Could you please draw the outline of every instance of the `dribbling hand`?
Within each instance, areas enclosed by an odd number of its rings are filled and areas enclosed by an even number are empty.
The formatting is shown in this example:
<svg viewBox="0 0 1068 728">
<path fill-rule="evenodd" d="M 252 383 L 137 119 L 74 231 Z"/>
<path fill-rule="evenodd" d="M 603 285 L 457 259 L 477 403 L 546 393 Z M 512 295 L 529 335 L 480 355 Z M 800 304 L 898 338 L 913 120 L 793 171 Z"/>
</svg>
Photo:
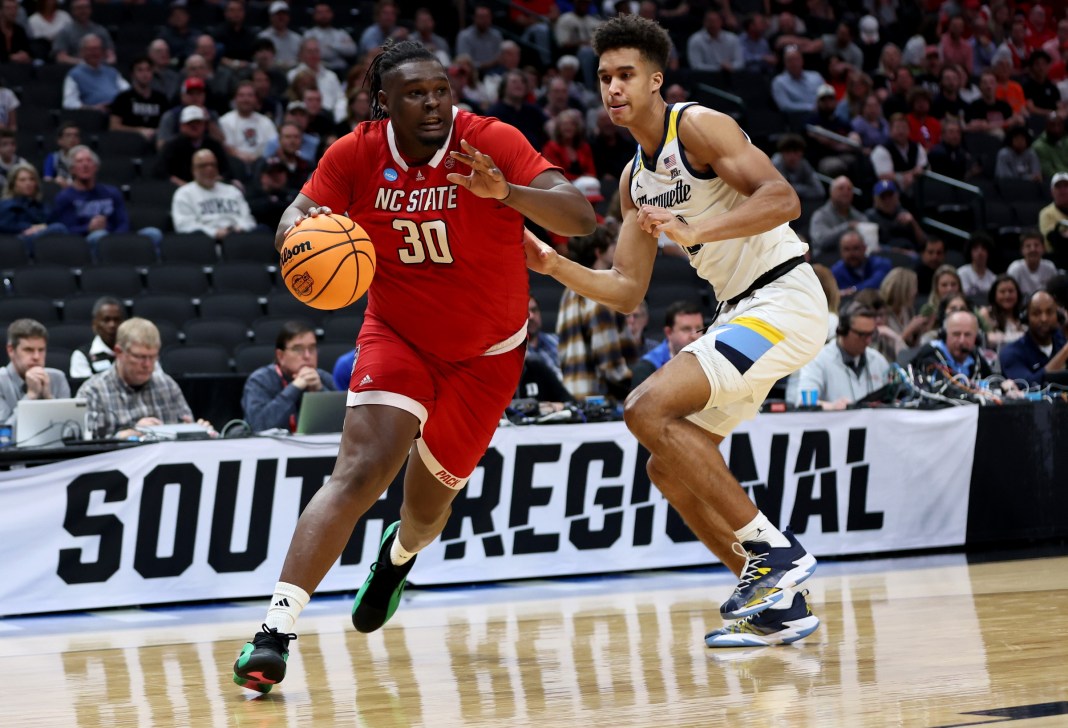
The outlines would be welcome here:
<svg viewBox="0 0 1068 728">
<path fill-rule="evenodd" d="M 331 208 L 325 206 L 319 207 L 312 206 L 308 209 L 307 213 L 303 214 L 294 221 L 284 232 L 283 237 L 287 236 L 305 220 L 316 217 L 320 215 L 328 215 L 332 214 Z"/>
<path fill-rule="evenodd" d="M 450 152 L 452 158 L 470 167 L 472 174 L 466 175 L 455 173 L 448 173 L 447 178 L 450 182 L 462 186 L 477 196 L 484 198 L 503 200 L 507 198 L 511 192 L 511 187 L 499 168 L 495 166 L 491 157 L 480 152 L 465 140 L 461 140 L 461 147 L 468 153 L 456 152 Z"/>
</svg>

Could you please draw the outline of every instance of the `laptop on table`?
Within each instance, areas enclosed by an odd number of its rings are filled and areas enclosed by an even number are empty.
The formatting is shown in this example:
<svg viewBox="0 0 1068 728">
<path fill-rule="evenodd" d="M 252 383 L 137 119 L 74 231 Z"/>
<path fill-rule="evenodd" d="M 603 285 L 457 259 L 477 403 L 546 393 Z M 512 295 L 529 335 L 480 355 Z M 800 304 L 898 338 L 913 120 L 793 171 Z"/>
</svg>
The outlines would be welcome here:
<svg viewBox="0 0 1068 728">
<path fill-rule="evenodd" d="M 338 433 L 342 431 L 345 418 L 348 390 L 344 391 L 328 391 L 306 392 L 302 396 L 295 434 L 311 434 Z"/>
<path fill-rule="evenodd" d="M 88 423 L 88 403 L 86 399 L 72 398 L 61 399 L 22 399 L 16 404 L 15 415 L 15 444 L 19 447 L 58 447 L 70 442 L 84 441 L 89 434 Z"/>
</svg>

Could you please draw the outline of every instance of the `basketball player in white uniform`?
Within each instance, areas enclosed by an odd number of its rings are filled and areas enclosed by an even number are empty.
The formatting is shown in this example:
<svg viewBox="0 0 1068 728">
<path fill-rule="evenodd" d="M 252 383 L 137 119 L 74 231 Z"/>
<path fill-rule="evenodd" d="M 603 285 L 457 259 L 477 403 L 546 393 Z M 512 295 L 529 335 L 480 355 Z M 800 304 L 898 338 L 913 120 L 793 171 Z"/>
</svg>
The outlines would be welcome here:
<svg viewBox="0 0 1068 728">
<path fill-rule="evenodd" d="M 705 545 L 741 578 L 736 590 L 720 609 L 722 617 L 735 621 L 706 635 L 706 645 L 714 647 L 786 644 L 810 635 L 820 624 L 795 586 L 813 573 L 816 561 L 789 533 L 782 533 L 755 506 L 729 470 L 717 446 L 741 421 L 754 416 L 773 384 L 817 356 L 826 335 L 826 298 L 814 273 L 802 257 L 808 248 L 787 225 L 801 211 L 797 194 L 730 117 L 692 104 L 667 105 L 659 93 L 671 43 L 660 26 L 632 14 L 611 19 L 594 34 L 602 99 L 614 123 L 628 128 L 641 146 L 632 164 L 622 174 L 619 187 L 623 219 L 612 269 L 595 272 L 566 259 L 528 233 L 527 264 L 581 294 L 626 313 L 635 309 L 647 291 L 661 235 L 685 248 L 697 273 L 709 282 L 721 304 L 717 318 L 704 336 L 686 347 L 627 397 L 624 416 L 629 429 L 650 452 L 649 476 Z"/>
</svg>

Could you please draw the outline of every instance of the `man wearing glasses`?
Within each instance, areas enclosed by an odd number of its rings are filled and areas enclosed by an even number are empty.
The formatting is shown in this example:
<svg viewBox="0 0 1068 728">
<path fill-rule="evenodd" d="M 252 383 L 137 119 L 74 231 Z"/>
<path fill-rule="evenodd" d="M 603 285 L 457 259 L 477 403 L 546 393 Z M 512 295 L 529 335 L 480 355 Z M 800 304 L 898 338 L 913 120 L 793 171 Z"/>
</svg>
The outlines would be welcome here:
<svg viewBox="0 0 1068 728">
<path fill-rule="evenodd" d="M 170 424 L 190 423 L 194 421 L 191 410 L 176 382 L 157 367 L 161 342 L 159 331 L 153 323 L 143 318 L 134 317 L 125 321 L 118 327 L 114 349 L 115 361 L 111 368 L 89 378 L 78 390 L 77 397 L 87 399 L 89 414 L 89 428 L 94 438 L 108 438 L 127 439 L 140 437 L 144 432 L 141 428 Z M 212 425 L 204 420 L 196 421 L 210 431 Z"/>
<path fill-rule="evenodd" d="M 885 384 L 890 366 L 886 358 L 871 345 L 877 329 L 875 310 L 856 303 L 850 303 L 841 312 L 836 339 L 825 346 L 815 359 L 800 369 L 796 405 L 801 405 L 806 392 L 817 391 L 817 405 L 825 410 L 842 410 Z"/>
<path fill-rule="evenodd" d="M 275 361 L 254 371 L 246 382 L 242 397 L 243 416 L 254 432 L 277 428 L 295 431 L 300 404 L 306 391 L 336 390 L 332 374 L 318 368 L 318 354 L 315 332 L 303 322 L 287 321 L 282 326 L 275 343 Z"/>
</svg>

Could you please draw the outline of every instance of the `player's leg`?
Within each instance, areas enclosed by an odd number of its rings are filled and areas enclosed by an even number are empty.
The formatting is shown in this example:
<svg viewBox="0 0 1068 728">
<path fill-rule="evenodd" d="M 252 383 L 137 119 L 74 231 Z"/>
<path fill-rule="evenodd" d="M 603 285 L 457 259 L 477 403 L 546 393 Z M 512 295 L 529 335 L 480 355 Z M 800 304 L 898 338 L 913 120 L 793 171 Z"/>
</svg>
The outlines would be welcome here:
<svg viewBox="0 0 1068 728">
<path fill-rule="evenodd" d="M 435 410 L 427 420 L 409 460 L 405 480 L 401 519 L 389 527 L 382 541 L 378 559 L 353 603 L 352 623 L 360 632 L 371 632 L 381 627 L 395 613 L 418 552 L 435 540 L 444 528 L 450 514 L 452 501 L 471 475 L 489 445 L 504 410 L 514 394 L 522 370 L 524 349 L 520 347 L 495 356 L 485 356 L 464 362 L 438 362 L 433 366 L 437 396 Z"/>
<path fill-rule="evenodd" d="M 407 411 L 385 405 L 362 405 L 347 408 L 341 447 L 331 476 L 311 500 L 299 517 L 263 628 L 244 648 L 234 666 L 234 682 L 250 689 L 265 693 L 284 678 L 293 623 L 315 589 L 343 551 L 359 518 L 379 499 L 400 468 L 419 429 L 419 420 Z"/>
</svg>

